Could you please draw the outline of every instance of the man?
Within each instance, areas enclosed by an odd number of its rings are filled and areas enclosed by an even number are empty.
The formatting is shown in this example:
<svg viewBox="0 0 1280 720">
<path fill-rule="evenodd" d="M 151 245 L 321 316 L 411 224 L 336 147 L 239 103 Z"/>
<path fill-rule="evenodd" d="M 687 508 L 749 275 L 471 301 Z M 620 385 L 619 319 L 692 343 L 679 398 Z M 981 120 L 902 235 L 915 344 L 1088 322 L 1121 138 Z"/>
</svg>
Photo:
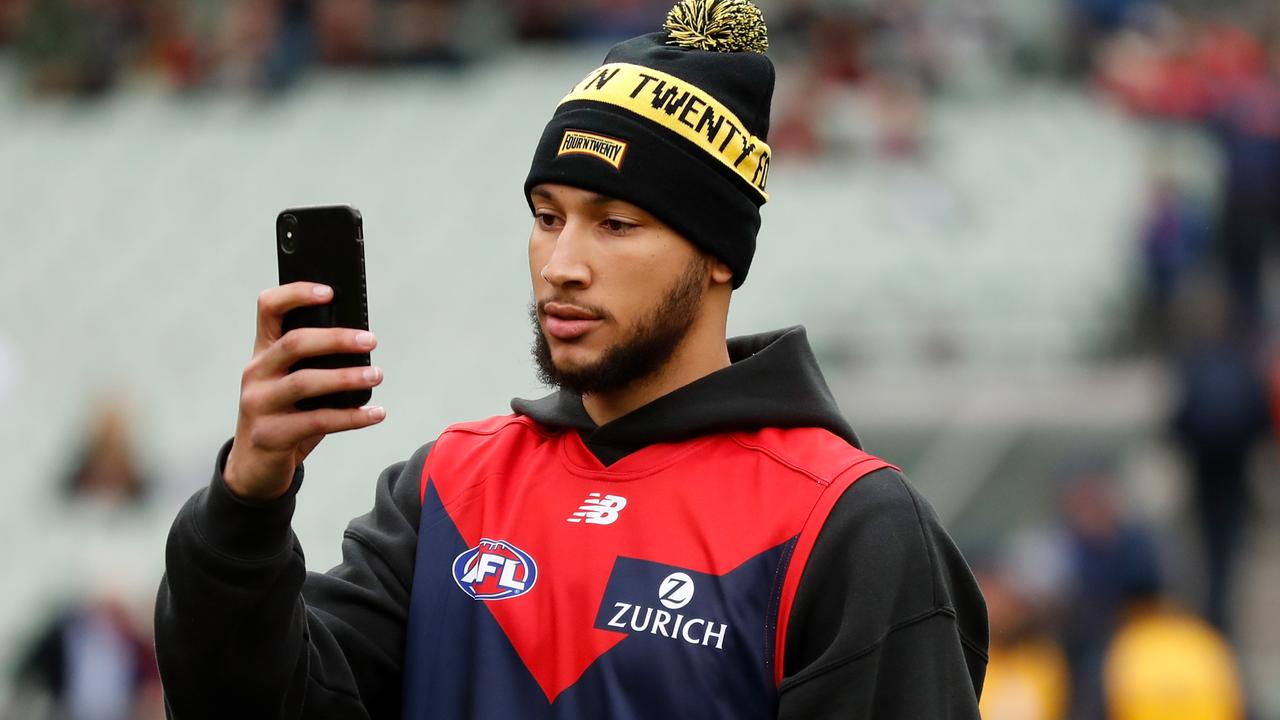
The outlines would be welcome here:
<svg viewBox="0 0 1280 720">
<path fill-rule="evenodd" d="M 987 645 L 986 611 L 972 575 L 930 508 L 893 468 L 864 453 L 834 403 L 800 328 L 725 341 L 730 292 L 745 280 L 766 195 L 768 111 L 774 76 L 758 11 L 744 0 L 684 1 L 670 13 L 666 30 L 623 42 L 561 102 L 542 136 L 524 189 L 535 220 L 528 246 L 538 370 L 560 390 L 539 400 L 513 400 L 512 414 L 454 426 L 379 477 L 373 511 L 349 524 L 342 563 L 325 575 L 308 573 L 290 523 L 304 459 L 325 434 L 373 425 L 386 415 L 381 409 L 295 411 L 298 398 L 378 385 L 381 371 L 356 369 L 286 372 L 302 356 L 370 350 L 373 336 L 347 329 L 301 329 L 280 337 L 280 316 L 291 308 L 329 301 L 329 289 L 298 283 L 262 292 L 254 356 L 244 373 L 236 437 L 219 455 L 213 481 L 182 509 L 171 532 L 157 610 L 157 653 L 174 717 L 536 718 L 976 718 Z"/>
</svg>

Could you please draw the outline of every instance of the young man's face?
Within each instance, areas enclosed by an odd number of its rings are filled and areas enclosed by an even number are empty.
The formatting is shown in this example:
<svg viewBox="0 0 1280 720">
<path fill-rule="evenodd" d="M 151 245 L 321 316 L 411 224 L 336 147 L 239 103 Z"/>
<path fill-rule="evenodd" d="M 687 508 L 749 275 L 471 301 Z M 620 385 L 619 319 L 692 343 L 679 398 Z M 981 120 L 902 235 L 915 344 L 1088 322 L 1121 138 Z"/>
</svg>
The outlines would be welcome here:
<svg viewBox="0 0 1280 720">
<path fill-rule="evenodd" d="M 535 219 L 529 242 L 529 259 L 534 298 L 530 311 L 535 333 L 534 353 L 542 381 L 584 394 L 616 391 L 662 368 L 696 320 L 707 285 L 709 259 L 695 246 L 647 212 L 627 202 L 560 184 L 541 184 L 530 190 Z"/>
</svg>

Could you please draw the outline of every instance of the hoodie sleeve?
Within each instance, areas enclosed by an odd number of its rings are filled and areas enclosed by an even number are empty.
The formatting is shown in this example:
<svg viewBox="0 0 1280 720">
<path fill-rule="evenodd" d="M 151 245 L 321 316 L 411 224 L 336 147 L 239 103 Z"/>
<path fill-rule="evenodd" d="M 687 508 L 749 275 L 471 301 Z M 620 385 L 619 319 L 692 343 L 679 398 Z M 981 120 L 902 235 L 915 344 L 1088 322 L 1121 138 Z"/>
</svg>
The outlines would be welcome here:
<svg viewBox="0 0 1280 720">
<path fill-rule="evenodd" d="M 158 594 L 155 619 L 156 651 L 170 717 L 180 720 L 234 717 L 291 718 L 399 718 L 402 656 L 420 513 L 419 478 L 430 444 L 418 450 L 408 461 L 389 466 L 377 480 L 373 510 L 349 523 L 342 540 L 342 563 L 325 574 L 307 573 L 300 545 L 290 526 L 303 469 L 299 468 L 287 494 L 264 504 L 237 499 L 221 478 L 231 443 L 226 443 L 219 455 L 211 484 L 194 495 L 180 511 L 170 531 L 166 551 L 166 570 Z"/>
<path fill-rule="evenodd" d="M 786 639 L 779 716 L 781 720 L 929 718 L 933 720 L 976 720 L 987 658 L 988 631 L 985 602 L 967 564 L 925 500 L 893 469 L 882 469 L 855 482 L 837 502 L 818 537 L 798 587 Z"/>
</svg>

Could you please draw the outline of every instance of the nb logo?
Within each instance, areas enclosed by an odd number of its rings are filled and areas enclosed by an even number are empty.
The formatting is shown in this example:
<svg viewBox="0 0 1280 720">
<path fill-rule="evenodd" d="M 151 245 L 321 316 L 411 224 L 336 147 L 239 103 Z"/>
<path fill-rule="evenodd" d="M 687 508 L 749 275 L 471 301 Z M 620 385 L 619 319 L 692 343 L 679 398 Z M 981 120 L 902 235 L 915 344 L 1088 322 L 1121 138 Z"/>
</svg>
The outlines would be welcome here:
<svg viewBox="0 0 1280 720">
<path fill-rule="evenodd" d="M 496 600 L 510 598 L 524 594 L 531 590 L 537 579 L 537 567 L 532 557 L 506 541 L 483 538 L 478 545 L 463 552 L 456 557 L 453 564 L 454 580 L 462 590 L 476 600 Z"/>
<path fill-rule="evenodd" d="M 621 496 L 613 495 L 602 495 L 597 492 L 591 492 L 577 511 L 568 518 L 566 522 L 575 523 L 585 522 L 590 524 L 607 525 L 614 523 L 618 519 L 619 513 L 627 506 L 627 499 Z"/>
</svg>

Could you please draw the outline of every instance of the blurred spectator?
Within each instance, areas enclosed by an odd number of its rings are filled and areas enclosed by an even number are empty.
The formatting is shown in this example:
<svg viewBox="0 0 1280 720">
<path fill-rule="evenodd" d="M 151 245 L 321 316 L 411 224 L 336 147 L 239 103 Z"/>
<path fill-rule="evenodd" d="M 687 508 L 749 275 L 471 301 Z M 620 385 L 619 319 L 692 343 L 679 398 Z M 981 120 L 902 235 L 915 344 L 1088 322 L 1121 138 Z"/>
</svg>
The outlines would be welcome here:
<svg viewBox="0 0 1280 720">
<path fill-rule="evenodd" d="M 771 127 L 769 139 L 773 150 L 794 158 L 816 158 L 828 150 L 820 125 L 823 110 L 827 105 L 823 80 L 816 74 L 806 74 L 795 79 L 797 86 L 793 95 Z"/>
<path fill-rule="evenodd" d="M 872 31 L 870 19 L 866 10 L 837 5 L 833 7 L 813 2 L 790 2 L 776 16 L 768 17 L 771 39 L 771 51 L 785 56 L 790 51 L 797 55 L 797 73 L 787 83 L 793 91 L 785 97 L 770 132 L 771 148 L 788 156 L 812 158 L 833 154 L 842 144 L 839 139 L 830 137 L 831 114 L 836 112 L 838 96 L 846 88 L 860 88 L 868 76 L 867 39 Z"/>
<path fill-rule="evenodd" d="M 1036 607 L 1034 593 L 1027 593 L 1009 567 L 978 571 L 977 576 L 987 604 L 990 632 L 990 654 L 980 707 L 983 720 L 1061 720 L 1067 717 L 1070 684 L 1066 659 L 1062 650 L 1044 626 L 1043 607 Z"/>
<path fill-rule="evenodd" d="M 1255 448 L 1268 430 L 1267 391 L 1259 361 L 1249 336 L 1231 316 L 1230 304 L 1218 294 L 1209 294 L 1197 306 L 1201 314 L 1194 319 L 1195 329 L 1190 349 L 1180 363 L 1180 393 L 1172 423 L 1174 432 L 1186 456 L 1193 482 L 1194 506 L 1202 530 L 1208 564 L 1206 616 L 1219 630 L 1229 631 L 1228 624 L 1232 571 L 1247 517 L 1248 463 Z"/>
<path fill-rule="evenodd" d="M 319 55 L 326 63 L 341 65 L 371 64 L 376 58 L 374 34 L 376 28 L 377 0 L 314 0 L 314 25 Z"/>
<path fill-rule="evenodd" d="M 1210 110 L 1210 98 L 1204 73 L 1194 52 L 1195 27 L 1172 9 L 1151 4 L 1125 29 L 1099 45 L 1097 66 L 1099 82 L 1128 109 L 1136 114 L 1158 118 L 1191 121 L 1201 120 Z"/>
<path fill-rule="evenodd" d="M 1073 718 L 1089 719 L 1104 717 L 1103 664 L 1106 651 L 1131 596 L 1153 594 L 1160 586 L 1159 560 L 1154 539 L 1146 528 L 1123 515 L 1114 493 L 1114 480 L 1109 469 L 1102 465 L 1089 465 L 1069 474 L 1063 506 L 1072 581 L 1064 619 L 1063 640 L 1072 676 Z"/>
<path fill-rule="evenodd" d="M 789 4 L 770 24 L 780 26 L 781 51 L 785 56 L 788 42 L 802 54 L 803 77 L 796 81 L 799 87 L 791 106 L 781 113 L 778 142 L 783 148 L 811 152 L 821 137 L 821 128 L 815 126 L 831 105 L 831 95 L 843 86 L 864 90 L 875 118 L 878 150 L 892 156 L 913 155 L 922 143 L 922 128 L 926 123 L 927 95 L 939 89 L 946 60 L 937 37 L 943 33 L 920 0 L 875 0 L 854 5 L 799 2 Z"/>
<path fill-rule="evenodd" d="M 459 2 L 455 0 L 399 0 L 392 2 L 369 0 L 316 0 L 313 5 L 313 16 L 319 60 L 332 65 L 397 65 L 431 63 L 455 64 L 461 60 L 454 46 Z"/>
<path fill-rule="evenodd" d="M 1170 314 L 1173 299 L 1188 277 L 1203 264 L 1210 243 L 1209 216 L 1196 200 L 1180 188 L 1172 177 L 1162 176 L 1155 181 L 1142 234 L 1143 255 L 1147 272 L 1150 324 L 1163 344 L 1171 339 Z"/>
<path fill-rule="evenodd" d="M 928 103 L 920 85 L 907 74 L 877 73 L 869 83 L 872 112 L 877 132 L 877 150 L 883 156 L 890 159 L 911 161 L 921 159 L 927 151 Z"/>
<path fill-rule="evenodd" d="M 1108 719 L 1113 720 L 1244 720 L 1245 706 L 1241 682 L 1233 653 L 1221 635 L 1200 619 L 1171 607 L 1151 602 L 1137 601 L 1106 653 L 1105 668 Z"/>
<path fill-rule="evenodd" d="M 856 84 L 865 78 L 867 72 L 866 41 L 872 31 L 870 24 L 864 16 L 844 8 L 835 8 L 819 16 L 807 18 L 807 32 L 812 54 L 812 61 L 816 76 L 826 82 Z"/>
<path fill-rule="evenodd" d="M 265 87 L 271 90 L 284 89 L 297 80 L 312 62 L 315 54 L 315 40 L 312 26 L 315 0 L 280 0 L 278 7 L 278 25 L 275 36 L 274 45 L 266 56 L 264 69 Z"/>
<path fill-rule="evenodd" d="M 1242 27 L 1222 22 L 1211 22 L 1201 25 L 1197 33 L 1194 50 L 1197 64 L 1204 77 L 1213 108 L 1220 108 L 1227 99 L 1243 91 L 1267 73 L 1267 53 L 1256 36 Z"/>
<path fill-rule="evenodd" d="M 145 16 L 147 43 L 143 60 L 150 66 L 156 69 L 173 88 L 183 90 L 197 86 L 203 79 L 207 69 L 208 59 L 188 18 L 189 7 L 180 0 L 154 0 L 147 5 Z"/>
<path fill-rule="evenodd" d="M 1099 43 L 1119 32 L 1145 6 L 1153 4 L 1152 0 L 1066 0 L 1067 20 L 1067 43 L 1068 47 L 1067 68 L 1072 75 L 1078 76 L 1087 74 L 1093 67 L 1092 61 Z"/>
<path fill-rule="evenodd" d="M 97 411 L 85 443 L 64 482 L 64 490 L 69 498 L 91 500 L 113 505 L 136 503 L 144 499 L 149 489 L 149 482 L 139 468 L 134 452 L 128 420 L 123 407 L 117 402 L 107 402 Z"/>
<path fill-rule="evenodd" d="M 98 95 L 113 88 L 130 56 L 142 26 L 139 0 L 26 0 L 24 20 L 18 37 L 20 56 L 26 67 L 31 88 L 38 93 L 65 93 L 87 97 Z"/>
<path fill-rule="evenodd" d="M 44 629 L 20 662 L 16 680 L 18 706 L 13 711 L 16 718 L 20 712 L 24 720 L 135 720 L 160 716 L 159 680 L 150 641 L 134 627 L 125 609 L 118 602 L 103 598 L 83 604 L 59 616 Z"/>
<path fill-rule="evenodd" d="M 18 32 L 27 11 L 27 5 L 31 0 L 0 0 L 0 48 L 12 42 Z"/>
<path fill-rule="evenodd" d="M 1267 245 L 1274 242 L 1280 229 L 1280 134 L 1280 60 L 1278 52 L 1274 72 L 1260 74 L 1251 78 L 1237 78 L 1224 94 L 1223 104 L 1215 123 L 1216 134 L 1227 166 L 1218 240 L 1222 258 L 1236 301 L 1252 321 L 1261 319 L 1262 283 Z"/>
<path fill-rule="evenodd" d="M 458 25 L 461 1 L 457 0 L 405 0 L 383 10 L 382 25 L 385 29 L 385 39 L 381 41 L 379 53 L 383 61 L 395 64 L 438 63 L 449 65 L 461 62 L 462 58 L 457 48 Z"/>
<path fill-rule="evenodd" d="M 867 54 L 870 65 L 877 70 L 908 77 L 924 91 L 932 92 L 940 89 L 944 66 L 948 59 L 942 55 L 939 36 L 956 28 L 936 27 L 923 0 L 883 0 L 875 5 L 871 20 L 872 33 L 868 39 Z"/>
<path fill-rule="evenodd" d="M 574 28 L 580 21 L 582 7 L 585 3 L 580 0 L 512 0 L 507 4 L 514 19 L 517 35 L 520 39 L 530 41 L 563 40 L 571 36 Z"/>
<path fill-rule="evenodd" d="M 666 0 L 612 0 L 608 2 L 598 2 L 586 4 L 582 25 L 579 29 L 579 37 L 590 40 L 605 41 L 619 40 L 640 34 L 655 31 L 655 18 L 663 18 L 673 3 Z"/>
<path fill-rule="evenodd" d="M 215 41 L 213 54 L 215 69 L 212 76 L 214 81 L 224 86 L 247 89 L 266 89 L 282 87 L 284 79 L 291 77 L 289 70 L 280 71 L 281 62 L 271 63 L 278 53 L 289 55 L 292 47 L 278 48 L 278 40 L 288 36 L 284 26 L 289 15 L 285 10 L 286 4 L 278 0 L 232 0 L 227 5 Z M 271 73 L 273 65 L 281 75 L 273 78 Z M 288 3 L 288 8 L 298 7 L 299 3 Z"/>
</svg>

